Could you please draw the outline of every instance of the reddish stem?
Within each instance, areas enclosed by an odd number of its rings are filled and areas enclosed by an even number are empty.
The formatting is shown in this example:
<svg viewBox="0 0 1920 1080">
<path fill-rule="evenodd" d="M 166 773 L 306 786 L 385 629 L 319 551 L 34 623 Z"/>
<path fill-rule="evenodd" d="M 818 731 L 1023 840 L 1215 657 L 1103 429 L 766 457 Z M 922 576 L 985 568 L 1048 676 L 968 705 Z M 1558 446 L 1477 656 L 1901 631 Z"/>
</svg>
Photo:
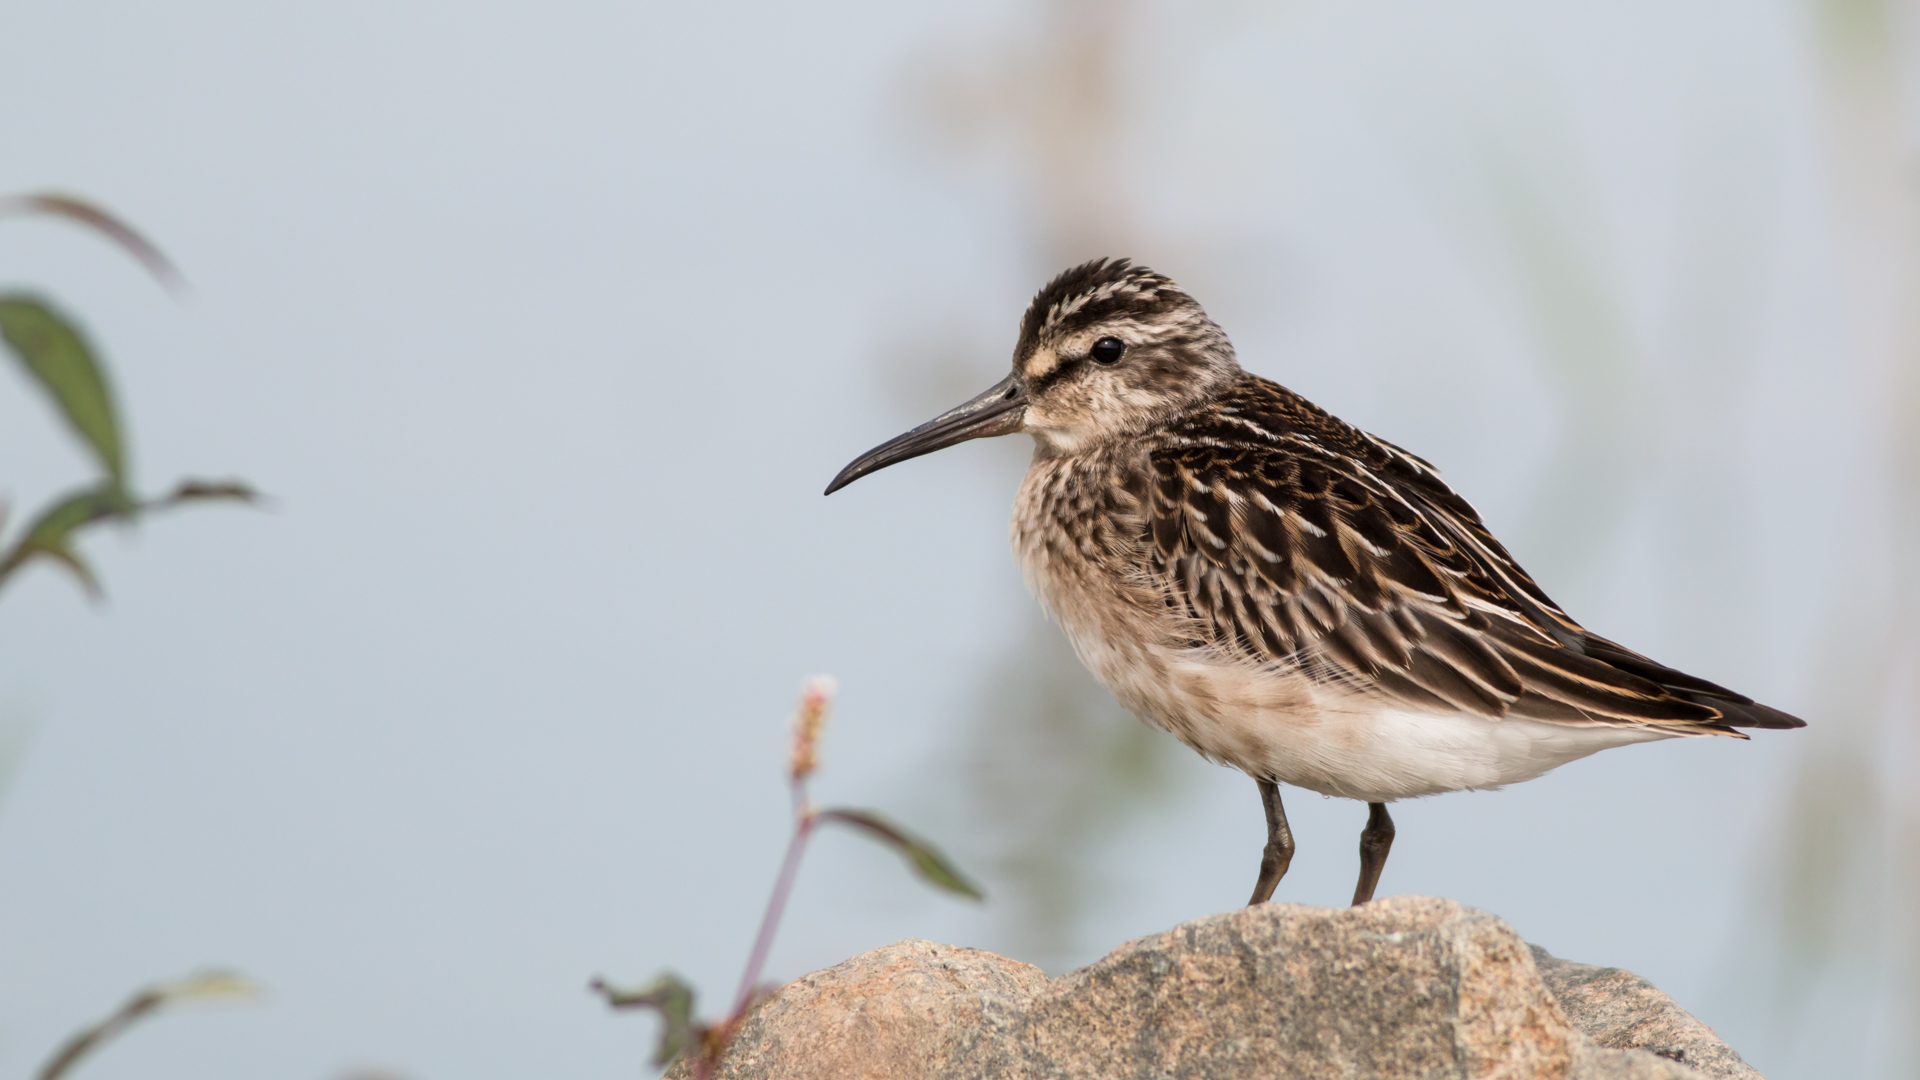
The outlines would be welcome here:
<svg viewBox="0 0 1920 1080">
<path fill-rule="evenodd" d="M 795 827 L 791 838 L 737 992 L 729 1023 L 739 1018 L 753 1000 L 753 993 L 765 964 L 799 866 L 808 839 L 816 823 L 816 815 L 808 803 L 804 780 L 794 780 L 792 792 Z"/>
</svg>

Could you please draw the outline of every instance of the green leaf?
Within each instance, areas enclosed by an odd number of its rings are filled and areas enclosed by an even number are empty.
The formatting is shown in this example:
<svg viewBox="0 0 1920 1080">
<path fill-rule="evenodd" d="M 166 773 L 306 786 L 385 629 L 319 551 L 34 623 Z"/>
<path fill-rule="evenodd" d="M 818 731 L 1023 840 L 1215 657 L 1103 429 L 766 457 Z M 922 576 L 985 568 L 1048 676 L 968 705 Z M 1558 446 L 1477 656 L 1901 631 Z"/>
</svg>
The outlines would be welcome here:
<svg viewBox="0 0 1920 1080">
<path fill-rule="evenodd" d="M 257 1000 L 261 995 L 260 988 L 245 976 L 227 971 L 207 971 L 194 974 L 180 980 L 143 989 L 130 996 L 114 1013 L 70 1037 L 36 1074 L 36 1080 L 57 1080 L 72 1070 L 81 1060 L 139 1020 L 166 1006 L 181 1003 L 220 1000 Z"/>
<path fill-rule="evenodd" d="M 110 481 L 71 493 L 42 512 L 11 547 L 0 555 L 0 586 L 16 571 L 38 557 L 57 562 L 72 572 L 91 596 L 101 595 L 97 579 L 74 547 L 75 534 L 83 528 L 109 518 L 130 521 L 146 513 L 167 509 L 186 503 L 212 500 L 254 502 L 260 496 L 240 481 L 184 481 L 165 497 L 139 503 Z"/>
<path fill-rule="evenodd" d="M 817 819 L 824 822 L 836 822 L 853 827 L 882 842 L 903 856 L 921 878 L 941 889 L 977 900 L 984 900 L 985 893 L 966 877 L 941 853 L 929 843 L 908 833 L 875 812 L 845 808 L 833 808 L 818 812 Z"/>
<path fill-rule="evenodd" d="M 669 972 L 659 976 L 651 983 L 636 990 L 620 990 L 597 978 L 591 984 L 591 989 L 601 994 L 612 1008 L 652 1008 L 660 1014 L 663 1022 L 653 1065 L 663 1066 L 700 1041 L 704 1028 L 693 1020 L 694 990 L 683 980 Z"/>
<path fill-rule="evenodd" d="M 73 547 L 73 536 L 79 529 L 107 518 L 132 516 L 139 509 L 120 487 L 109 482 L 69 494 L 46 509 L 28 526 L 25 532 L 0 558 L 0 585 L 20 568 L 35 558 L 47 558 L 66 566 L 78 579 L 90 595 L 100 595 L 97 579 Z"/>
<path fill-rule="evenodd" d="M 178 295 L 185 287 L 184 277 L 159 249 L 138 231 L 96 205 L 76 197 L 55 192 L 42 192 L 0 197 L 0 216 L 20 214 L 42 214 L 63 217 L 92 228 L 120 246 L 146 267 L 167 288 Z"/>
<path fill-rule="evenodd" d="M 103 372 L 81 332 L 41 300 L 22 294 L 0 295 L 0 334 L 34 379 L 52 396 L 70 426 L 87 444 L 116 486 L 126 482 L 122 441 L 112 397 Z"/>
</svg>

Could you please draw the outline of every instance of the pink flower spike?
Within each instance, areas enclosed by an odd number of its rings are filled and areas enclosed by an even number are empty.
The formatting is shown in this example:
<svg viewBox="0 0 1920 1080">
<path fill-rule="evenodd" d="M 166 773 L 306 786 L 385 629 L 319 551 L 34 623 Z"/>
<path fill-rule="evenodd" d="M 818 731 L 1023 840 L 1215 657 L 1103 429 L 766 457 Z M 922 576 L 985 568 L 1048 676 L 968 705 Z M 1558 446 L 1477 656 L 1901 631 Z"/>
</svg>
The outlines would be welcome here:
<svg viewBox="0 0 1920 1080">
<path fill-rule="evenodd" d="M 837 690 L 837 684 L 831 676 L 817 676 L 806 680 L 793 722 L 789 769 L 791 779 L 797 784 L 810 776 L 818 767 L 817 743 L 828 714 L 832 699 Z"/>
</svg>

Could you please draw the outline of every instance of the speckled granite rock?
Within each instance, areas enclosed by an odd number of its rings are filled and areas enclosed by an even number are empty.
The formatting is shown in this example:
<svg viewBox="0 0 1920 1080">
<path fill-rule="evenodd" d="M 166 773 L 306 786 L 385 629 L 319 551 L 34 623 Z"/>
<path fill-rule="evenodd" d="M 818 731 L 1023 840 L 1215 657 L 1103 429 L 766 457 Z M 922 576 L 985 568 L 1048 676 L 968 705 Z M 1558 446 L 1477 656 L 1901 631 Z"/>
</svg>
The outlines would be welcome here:
<svg viewBox="0 0 1920 1080">
<path fill-rule="evenodd" d="M 1683 1063 L 1716 1080 L 1765 1080 L 1760 1074 L 1716 1036 L 1713 1031 L 1640 976 L 1618 968 L 1604 968 L 1556 958 L 1537 946 L 1531 948 L 1542 980 L 1572 1024 L 1600 1046 L 1613 1049 L 1645 1050 Z"/>
<path fill-rule="evenodd" d="M 1492 916 L 1443 899 L 1398 896 L 1352 910 L 1271 904 L 1201 919 L 1125 945 L 1089 967 L 1052 979 L 1035 967 L 982 952 L 907 939 L 790 983 L 748 1019 L 717 1073 L 733 1080 L 986 1080 L 990 1078 L 1289 1078 L 1472 1078 L 1476 1080 L 1698 1080 L 1701 1076 L 1754 1077 L 1754 1072 L 1700 1072 L 1639 1047 L 1681 1051 L 1690 1061 L 1716 1062 L 1707 1043 L 1649 1042 L 1576 1028 L 1536 969 L 1536 956 L 1509 926 Z M 1683 1018 L 1709 1040 L 1712 1034 L 1641 980 L 1630 987 L 1635 1003 L 1616 1013 L 1604 1000 L 1610 974 L 1562 973 L 1581 1017 Z M 670 1080 L 690 1075 L 684 1063 L 669 1071 Z"/>
</svg>

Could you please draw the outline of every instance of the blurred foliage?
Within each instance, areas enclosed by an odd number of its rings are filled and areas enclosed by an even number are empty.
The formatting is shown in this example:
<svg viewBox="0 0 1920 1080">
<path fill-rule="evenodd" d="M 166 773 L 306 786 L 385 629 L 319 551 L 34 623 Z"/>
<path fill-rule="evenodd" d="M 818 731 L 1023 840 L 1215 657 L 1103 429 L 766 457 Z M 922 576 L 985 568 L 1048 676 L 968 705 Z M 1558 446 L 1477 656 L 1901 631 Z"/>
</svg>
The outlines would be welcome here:
<svg viewBox="0 0 1920 1080">
<path fill-rule="evenodd" d="M 0 216 L 41 215 L 64 218 L 90 228 L 113 242 L 137 260 L 168 290 L 177 295 L 185 292 L 185 278 L 163 252 L 142 234 L 113 215 L 85 200 L 57 192 L 41 192 L 0 197 Z"/>
<path fill-rule="evenodd" d="M 949 860 L 928 842 L 907 832 L 875 812 L 848 808 L 831 808 L 819 811 L 815 815 L 817 822 L 845 824 L 900 854 L 913 872 L 925 882 L 944 891 L 976 900 L 985 900 L 985 895 L 979 886 L 971 881 Z"/>
<path fill-rule="evenodd" d="M 1811 998 L 1834 993 L 1852 1009 L 1860 985 L 1889 987 L 1896 1004 L 1885 1019 L 1888 1075 L 1914 1075 L 1920 1068 L 1920 799 L 1910 781 L 1920 765 L 1920 627 L 1911 616 L 1920 596 L 1920 365 L 1920 190 L 1912 183 L 1917 162 L 1913 81 L 1920 72 L 1920 50 L 1912 36 L 1920 23 L 1920 4 L 1910 0 L 1807 0 L 1824 110 L 1821 118 L 1841 235 L 1852 336 L 1864 346 L 1852 361 L 1877 412 L 1861 418 L 1885 434 L 1874 442 L 1883 460 L 1867 463 L 1864 494 L 1870 499 L 1851 526 L 1854 555 L 1838 575 L 1816 670 L 1818 696 L 1828 704 L 1815 751 L 1806 755 L 1785 808 L 1788 826 L 1770 867 L 1757 914 L 1773 948 L 1740 959 L 1740 975 L 1767 979 L 1781 1015 L 1803 1016 Z M 1804 1023 L 1780 1024 L 1782 1043 L 1813 1033 Z"/>
<path fill-rule="evenodd" d="M 1488 189 L 1493 205 L 1492 234 L 1505 242 L 1501 260 L 1508 267 L 1531 324 L 1533 351 L 1555 397 L 1557 445 L 1541 470 L 1518 549 L 1554 552 L 1563 571 L 1589 578 L 1616 542 L 1630 510 L 1648 488 L 1654 431 L 1642 361 L 1633 345 L 1619 295 L 1601 268 L 1602 255 L 1587 223 L 1597 216 L 1557 178 L 1565 163 L 1531 160 L 1508 152 L 1488 151 Z"/>
<path fill-rule="evenodd" d="M 1813 0 L 1810 6 L 1823 48 L 1829 58 L 1857 66 L 1863 62 L 1884 63 L 1892 59 L 1897 45 L 1899 32 L 1897 4 L 1888 0 Z"/>
<path fill-rule="evenodd" d="M 960 739 L 969 850 L 989 866 L 1003 899 L 994 912 L 1007 942 L 993 948 L 1056 969 L 1081 960 L 1076 932 L 1104 890 L 1098 873 L 1110 841 L 1177 794 L 1188 750 L 1127 714 L 1084 669 L 1058 629 L 1022 597 L 1014 629 L 978 684 L 988 689 L 967 707 L 972 716 Z M 1123 87 L 1126 48 L 1138 14 L 1135 4 L 1089 0 L 1040 0 L 1031 32 L 973 43 L 917 63 L 901 100 L 911 103 L 911 130 L 933 141 L 920 148 L 952 165 L 995 154 L 1018 181 L 1033 258 L 1026 277 L 1036 282 L 1089 257 L 1131 253 L 1144 241 L 1128 183 L 1124 139 L 1132 119 Z M 916 417 L 948 407 L 1004 373 L 1005 358 L 987 356 L 984 341 L 950 326 L 901 335 L 912 342 L 981 342 L 981 348 L 925 357 L 912 381 L 890 370 L 885 378 Z M 997 468 L 1002 457 L 978 452 L 972 459 Z M 961 386 L 952 375 L 971 372 L 974 385 Z"/>
<path fill-rule="evenodd" d="M 654 981 L 638 989 L 622 990 L 595 979 L 591 987 L 603 995 L 609 1006 L 617 1009 L 646 1008 L 656 1011 L 661 1019 L 661 1027 L 652 1064 L 659 1067 L 667 1065 L 700 1039 L 702 1032 L 693 1015 L 695 991 L 675 973 L 667 972 L 656 977 Z"/>
<path fill-rule="evenodd" d="M 193 974 L 176 981 L 142 989 L 134 993 L 113 1014 L 73 1035 L 36 1073 L 36 1080 L 57 1080 L 66 1075 L 83 1059 L 135 1023 L 163 1008 L 181 1004 L 227 1001 L 255 1001 L 261 996 L 261 989 L 245 976 L 229 971 L 212 970 Z"/>
<path fill-rule="evenodd" d="M 207 501 L 254 501 L 258 496 L 246 485 L 236 481 L 183 480 L 167 496 L 142 500 L 130 487 L 125 439 L 110 384 L 96 349 L 76 324 L 45 299 L 23 292 L 0 293 L 0 337 L 31 380 L 46 394 L 72 433 L 83 443 L 100 468 L 100 478 L 53 501 L 0 549 L 0 589 L 25 565 L 42 558 L 67 568 L 92 595 L 99 592 L 98 580 L 75 546 L 77 535 L 88 527 L 108 520 L 130 523 L 147 513 L 188 503 Z M 41 194 L 0 199 L 0 213 L 49 213 L 85 223 L 121 245 L 165 282 L 178 282 L 179 275 L 152 244 L 108 213 L 73 197 Z"/>
<path fill-rule="evenodd" d="M 92 357 L 92 350 L 69 321 L 54 312 L 44 301 L 18 295 L 0 297 L 0 334 L 43 389 L 47 391 L 74 432 L 78 434 L 99 461 L 113 487 L 123 487 L 126 477 L 118 420 L 103 374 Z"/>
<path fill-rule="evenodd" d="M 239 481 L 182 480 L 165 496 L 143 499 L 132 492 L 124 430 L 99 353 L 76 324 L 44 298 L 18 291 L 0 294 L 0 336 L 32 382 L 40 388 L 98 466 L 100 477 L 52 501 L 0 548 L 0 589 L 25 565 L 43 559 L 67 568 L 94 597 L 100 592 L 96 576 L 74 545 L 80 531 L 106 520 L 128 523 L 154 511 L 201 501 L 255 501 L 254 491 Z M 140 1020 L 172 1005 L 215 1000 L 252 1000 L 259 996 L 259 987 L 241 974 L 215 970 L 139 990 L 108 1017 L 76 1033 L 51 1056 L 36 1075 L 38 1080 L 60 1080 L 100 1047 Z M 100 232 L 134 256 L 172 290 L 179 288 L 181 276 L 158 249 L 130 227 L 92 204 L 64 195 L 38 194 L 0 198 L 0 215 L 43 214 L 67 218 Z M 0 731 L 0 789 L 18 760 L 20 747 L 7 731 Z M 0 530 L 7 522 L 0 511 Z"/>
</svg>

